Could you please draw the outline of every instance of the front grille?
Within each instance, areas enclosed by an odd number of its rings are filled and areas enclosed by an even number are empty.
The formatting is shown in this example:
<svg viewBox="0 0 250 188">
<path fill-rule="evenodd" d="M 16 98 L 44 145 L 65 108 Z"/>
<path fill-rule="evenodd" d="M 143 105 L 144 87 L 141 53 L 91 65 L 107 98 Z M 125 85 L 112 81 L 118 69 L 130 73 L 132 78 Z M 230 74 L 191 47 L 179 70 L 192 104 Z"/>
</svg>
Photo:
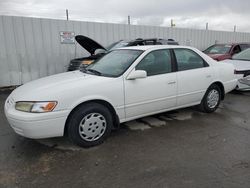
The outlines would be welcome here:
<svg viewBox="0 0 250 188">
<path fill-rule="evenodd" d="M 70 64 L 74 66 L 79 66 L 82 61 L 80 60 L 72 60 L 71 59 Z"/>
<path fill-rule="evenodd" d="M 68 72 L 69 71 L 79 70 L 80 66 L 69 66 L 68 68 Z"/>
<path fill-rule="evenodd" d="M 79 69 L 81 62 L 82 61 L 76 60 L 71 60 L 69 66 L 68 67 L 68 71 L 70 71 L 79 70 Z"/>
</svg>

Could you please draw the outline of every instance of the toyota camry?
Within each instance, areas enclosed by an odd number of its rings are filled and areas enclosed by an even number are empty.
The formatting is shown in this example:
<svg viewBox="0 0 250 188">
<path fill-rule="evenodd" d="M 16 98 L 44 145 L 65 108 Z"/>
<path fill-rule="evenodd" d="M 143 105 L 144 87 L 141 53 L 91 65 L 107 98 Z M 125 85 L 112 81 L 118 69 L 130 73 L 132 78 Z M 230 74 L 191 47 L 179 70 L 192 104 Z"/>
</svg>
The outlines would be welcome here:
<svg viewBox="0 0 250 188">
<path fill-rule="evenodd" d="M 76 144 L 83 147 L 88 147 L 100 144 L 107 138 L 112 129 L 118 128 L 120 123 L 150 115 L 185 107 L 198 105 L 201 111 L 208 113 L 214 112 L 224 98 L 226 94 L 236 87 L 237 80 L 234 74 L 234 68 L 232 64 L 224 63 L 218 63 L 206 55 L 195 48 L 180 46 L 139 46 L 116 49 L 110 52 L 86 68 L 81 70 L 58 74 L 32 81 L 19 87 L 13 91 L 7 99 L 5 105 L 5 113 L 9 123 L 16 133 L 25 137 L 36 139 L 62 136 L 67 135 Z"/>
</svg>

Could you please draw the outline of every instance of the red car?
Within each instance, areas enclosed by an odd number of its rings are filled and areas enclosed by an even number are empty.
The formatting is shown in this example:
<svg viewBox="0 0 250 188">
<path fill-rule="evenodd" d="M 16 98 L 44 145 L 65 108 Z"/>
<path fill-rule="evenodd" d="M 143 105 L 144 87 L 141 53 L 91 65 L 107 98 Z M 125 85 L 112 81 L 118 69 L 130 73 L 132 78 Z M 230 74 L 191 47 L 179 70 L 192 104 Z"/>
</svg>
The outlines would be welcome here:
<svg viewBox="0 0 250 188">
<path fill-rule="evenodd" d="M 250 43 L 233 43 L 231 44 L 216 44 L 211 46 L 205 50 L 203 52 L 215 60 L 219 61 L 227 59 L 231 59 L 231 58 L 233 55 L 238 53 L 248 48 L 250 48 Z"/>
</svg>

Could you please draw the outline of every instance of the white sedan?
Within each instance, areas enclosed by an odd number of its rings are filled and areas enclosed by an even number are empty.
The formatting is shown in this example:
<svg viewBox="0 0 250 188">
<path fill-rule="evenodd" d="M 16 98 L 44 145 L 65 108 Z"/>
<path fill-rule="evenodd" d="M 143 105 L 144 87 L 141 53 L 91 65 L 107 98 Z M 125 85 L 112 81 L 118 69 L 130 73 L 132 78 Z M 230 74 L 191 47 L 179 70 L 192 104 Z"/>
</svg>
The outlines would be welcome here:
<svg viewBox="0 0 250 188">
<path fill-rule="evenodd" d="M 214 112 L 225 95 L 236 87 L 237 79 L 235 78 L 233 65 L 224 63 L 218 63 L 198 50 L 193 48 L 180 46 L 138 46 L 134 47 L 122 48 L 110 52 L 99 60 L 85 69 L 78 71 L 64 73 L 51 76 L 30 82 L 19 87 L 12 92 L 6 101 L 5 106 L 5 113 L 9 123 L 16 133 L 26 137 L 35 139 L 62 136 L 66 133 L 71 140 L 76 144 L 83 147 L 89 147 L 102 143 L 109 134 L 111 130 L 118 127 L 120 123 L 146 116 L 171 110 L 190 106 L 199 105 L 201 110 L 208 113 Z"/>
<path fill-rule="evenodd" d="M 225 60 L 222 62 L 233 64 L 235 68 L 235 74 L 237 75 L 238 81 L 236 89 L 237 90 L 243 91 L 250 90 L 250 48 L 247 49 L 233 56 L 232 59 Z"/>
</svg>

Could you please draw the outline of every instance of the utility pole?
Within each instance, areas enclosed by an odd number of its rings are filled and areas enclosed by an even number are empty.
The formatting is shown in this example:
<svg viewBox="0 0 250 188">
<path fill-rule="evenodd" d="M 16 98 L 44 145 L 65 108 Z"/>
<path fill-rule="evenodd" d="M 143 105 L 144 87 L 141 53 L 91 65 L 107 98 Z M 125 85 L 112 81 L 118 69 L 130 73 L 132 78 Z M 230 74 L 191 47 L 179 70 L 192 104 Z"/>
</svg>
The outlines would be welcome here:
<svg viewBox="0 0 250 188">
<path fill-rule="evenodd" d="M 172 28 L 176 26 L 175 25 L 173 19 L 171 19 L 171 26 Z"/>
<path fill-rule="evenodd" d="M 236 25 L 234 25 L 234 32 L 236 32 Z"/>
<path fill-rule="evenodd" d="M 128 15 L 128 25 L 130 25 L 131 24 L 130 15 Z"/>
<path fill-rule="evenodd" d="M 69 20 L 68 9 L 66 9 L 66 16 L 67 22 Z"/>
<path fill-rule="evenodd" d="M 206 30 L 208 30 L 208 23 L 206 23 Z"/>
<path fill-rule="evenodd" d="M 131 19 L 129 14 L 128 16 L 128 27 L 129 35 L 129 39 L 131 39 L 131 28 L 130 23 L 131 25 Z"/>
</svg>

